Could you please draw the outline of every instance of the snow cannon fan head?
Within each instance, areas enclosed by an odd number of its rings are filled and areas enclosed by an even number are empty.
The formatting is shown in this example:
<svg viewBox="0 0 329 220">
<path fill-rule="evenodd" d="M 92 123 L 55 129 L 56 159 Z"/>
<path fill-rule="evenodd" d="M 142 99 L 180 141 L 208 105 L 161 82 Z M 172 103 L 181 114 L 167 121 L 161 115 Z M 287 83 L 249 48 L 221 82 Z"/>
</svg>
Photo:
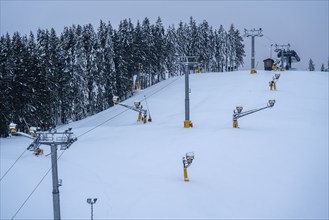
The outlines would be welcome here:
<svg viewBox="0 0 329 220">
<path fill-rule="evenodd" d="M 87 198 L 87 203 L 90 204 L 95 204 L 97 200 L 97 198 L 91 199 L 92 198 Z"/>
<path fill-rule="evenodd" d="M 269 100 L 268 102 L 268 106 L 271 107 L 273 107 L 276 101 L 274 100 Z"/>
<path fill-rule="evenodd" d="M 135 103 L 134 104 L 135 108 L 140 108 L 141 106 L 141 102 L 137 100 L 133 102 Z"/>
<path fill-rule="evenodd" d="M 279 80 L 278 79 L 280 78 L 280 74 L 275 74 L 275 79 Z"/>
<path fill-rule="evenodd" d="M 191 164 L 194 159 L 194 153 L 193 152 L 190 152 L 186 153 L 186 159 L 189 165 Z"/>
<path fill-rule="evenodd" d="M 117 103 L 118 105 L 120 101 L 118 96 L 113 96 L 113 102 L 116 106 Z"/>
<path fill-rule="evenodd" d="M 9 132 L 12 133 L 16 133 L 17 131 L 17 124 L 16 124 L 12 122 L 12 123 L 9 124 Z"/>
<path fill-rule="evenodd" d="M 236 107 L 237 113 L 241 113 L 243 109 L 243 107 L 242 106 L 238 106 Z"/>
</svg>

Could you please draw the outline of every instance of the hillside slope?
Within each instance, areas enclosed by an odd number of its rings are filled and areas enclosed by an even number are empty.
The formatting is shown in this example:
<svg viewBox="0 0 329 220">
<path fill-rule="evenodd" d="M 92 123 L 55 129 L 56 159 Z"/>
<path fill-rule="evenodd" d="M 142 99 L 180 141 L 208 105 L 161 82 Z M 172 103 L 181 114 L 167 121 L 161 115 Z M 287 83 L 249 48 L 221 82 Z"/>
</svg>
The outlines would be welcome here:
<svg viewBox="0 0 329 220">
<path fill-rule="evenodd" d="M 59 152 L 59 178 L 63 180 L 63 185 L 60 189 L 62 219 L 90 219 L 90 205 L 86 203 L 86 198 L 99 198 L 94 207 L 94 219 L 263 219 L 328 219 L 328 74 L 323 72 L 312 72 L 290 71 L 282 72 L 277 85 L 277 91 L 270 91 L 268 84 L 275 72 L 260 71 L 252 76 L 246 71 L 227 73 L 211 73 L 190 75 L 190 105 L 193 128 L 183 128 L 184 116 L 184 77 L 171 78 L 152 87 L 139 92 L 123 103 L 131 105 L 135 99 L 143 100 L 146 95 L 153 122 L 145 124 L 137 122 L 137 113 L 126 109 L 121 106 L 116 106 L 86 119 L 59 128 L 72 127 L 78 139 L 65 153 Z M 1 181 L 1 219 L 11 219 L 19 209 L 25 200 L 50 168 L 50 156 L 35 157 L 28 150 Z M 53 219 L 51 174 L 50 172 L 15 217 L 15 219 Z M 1 177 L 32 141 L 23 137 L 1 138 Z M 232 128 L 232 113 L 236 106 L 243 106 L 245 110 L 264 107 L 269 99 L 276 99 L 276 106 L 239 119 L 239 129 Z M 188 152 L 194 152 L 195 159 L 188 171 L 190 182 L 183 182 L 182 158 Z M 44 145 L 45 155 L 50 152 L 50 148 Z"/>
</svg>

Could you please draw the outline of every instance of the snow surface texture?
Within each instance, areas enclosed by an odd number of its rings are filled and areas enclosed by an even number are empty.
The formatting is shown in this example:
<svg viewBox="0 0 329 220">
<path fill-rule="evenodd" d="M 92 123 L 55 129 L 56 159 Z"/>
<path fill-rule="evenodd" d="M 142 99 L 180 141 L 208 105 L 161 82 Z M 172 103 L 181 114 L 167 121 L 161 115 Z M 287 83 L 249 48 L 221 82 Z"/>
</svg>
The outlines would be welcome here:
<svg viewBox="0 0 329 220">
<path fill-rule="evenodd" d="M 78 139 L 65 153 L 58 151 L 58 155 L 62 155 L 58 161 L 59 177 L 64 183 L 60 188 L 61 210 L 61 219 L 90 219 L 91 207 L 86 201 L 87 198 L 98 198 L 94 208 L 94 219 L 280 219 L 328 219 L 328 73 L 291 71 L 280 72 L 281 76 L 277 84 L 277 91 L 270 91 L 268 84 L 276 72 L 259 71 L 252 75 L 247 71 L 226 73 L 211 73 L 190 75 L 190 105 L 193 128 L 183 128 L 184 116 L 184 76 L 169 79 L 147 89 L 138 92 L 130 99 L 122 102 L 131 106 L 136 99 L 143 100 L 146 95 L 153 122 L 145 124 L 137 122 L 137 113 L 120 106 L 116 106 L 86 119 L 63 126 L 58 130 L 64 130 L 71 126 Z M 35 157 L 29 150 L 22 157 L 1 181 L 1 219 L 11 219 L 51 166 L 50 156 Z M 52 198 L 52 184 L 50 172 L 15 217 L 15 219 L 53 219 Z M 22 137 L 1 138 L 1 178 L 32 140 Z M 232 128 L 232 113 L 236 106 L 243 106 L 245 110 L 264 107 L 269 99 L 276 99 L 275 107 L 260 111 L 239 119 L 239 129 Z M 190 182 L 184 182 L 182 158 L 188 152 L 194 152 L 196 158 L 188 169 Z M 49 146 L 43 146 L 46 155 L 50 152 Z"/>
</svg>

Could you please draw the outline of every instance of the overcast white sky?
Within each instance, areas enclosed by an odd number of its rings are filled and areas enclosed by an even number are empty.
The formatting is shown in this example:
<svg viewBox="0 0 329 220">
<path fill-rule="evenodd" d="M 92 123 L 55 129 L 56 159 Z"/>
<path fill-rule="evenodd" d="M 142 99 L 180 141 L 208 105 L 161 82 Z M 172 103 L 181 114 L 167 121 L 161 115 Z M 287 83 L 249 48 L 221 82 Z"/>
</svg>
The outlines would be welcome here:
<svg viewBox="0 0 329 220">
<path fill-rule="evenodd" d="M 219 1 L 215 0 L 183 1 L 161 1 L 157 0 L 139 1 L 129 1 L 123 0 L 117 1 L 97 0 L 89 1 L 64 1 L 54 0 L 50 1 L 10 0 L 1 0 L 1 35 L 8 33 L 12 35 L 16 30 L 22 34 L 27 34 L 31 31 L 35 34 L 38 28 L 54 28 L 59 36 L 65 26 L 76 24 L 84 25 L 91 22 L 96 30 L 101 19 L 106 22 L 111 21 L 113 27 L 117 28 L 120 21 L 130 17 L 135 25 L 138 20 L 142 21 L 147 16 L 153 24 L 160 15 L 166 28 L 173 23 L 177 27 L 178 21 L 188 22 L 191 15 L 199 23 L 206 19 L 212 27 L 218 29 L 221 23 L 227 31 L 232 23 L 243 34 L 245 29 L 262 28 L 264 36 L 260 38 L 256 37 L 256 63 L 259 62 L 258 68 L 263 69 L 263 59 L 270 57 L 270 47 L 271 43 L 284 44 L 291 43 L 291 49 L 295 50 L 301 58 L 301 63 L 294 63 L 293 67 L 303 70 L 307 70 L 309 58 L 314 59 L 316 70 L 320 69 L 322 63 L 327 66 L 329 54 L 328 35 L 328 22 L 329 0 L 296 1 Z M 251 38 L 245 38 L 246 52 L 244 69 L 250 69 Z"/>
</svg>

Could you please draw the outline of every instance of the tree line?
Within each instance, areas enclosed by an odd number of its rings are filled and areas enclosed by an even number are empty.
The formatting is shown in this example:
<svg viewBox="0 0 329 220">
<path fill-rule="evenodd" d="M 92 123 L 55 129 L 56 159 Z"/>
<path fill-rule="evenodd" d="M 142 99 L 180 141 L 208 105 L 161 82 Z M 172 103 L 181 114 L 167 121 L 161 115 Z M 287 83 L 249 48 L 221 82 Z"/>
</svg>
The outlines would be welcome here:
<svg viewBox="0 0 329 220">
<path fill-rule="evenodd" d="M 15 32 L 11 37 L 8 33 L 0 37 L 0 135 L 7 135 L 9 122 L 15 122 L 23 129 L 27 129 L 24 123 L 24 119 L 32 126 L 37 126 L 44 130 L 73 121 L 79 120 L 109 108 L 113 105 L 112 99 L 115 94 L 123 100 L 132 95 L 135 76 L 139 71 L 143 89 L 168 78 L 183 74 L 183 70 L 178 59 L 183 56 L 197 56 L 199 61 L 202 62 L 204 71 L 219 72 L 236 70 L 243 65 L 243 58 L 245 54 L 243 40 L 239 32 L 232 24 L 227 32 L 222 26 L 217 30 L 212 28 L 205 20 L 199 24 L 191 17 L 188 23 L 180 22 L 176 28 L 173 24 L 165 30 L 160 17 L 152 25 L 148 17 L 134 26 L 129 18 L 121 21 L 117 29 L 113 28 L 110 22 L 107 23 L 101 20 L 96 30 L 91 24 L 83 25 L 74 25 L 66 27 L 58 36 L 54 29 L 38 29 L 35 36 L 31 31 L 28 36 Z"/>
</svg>

